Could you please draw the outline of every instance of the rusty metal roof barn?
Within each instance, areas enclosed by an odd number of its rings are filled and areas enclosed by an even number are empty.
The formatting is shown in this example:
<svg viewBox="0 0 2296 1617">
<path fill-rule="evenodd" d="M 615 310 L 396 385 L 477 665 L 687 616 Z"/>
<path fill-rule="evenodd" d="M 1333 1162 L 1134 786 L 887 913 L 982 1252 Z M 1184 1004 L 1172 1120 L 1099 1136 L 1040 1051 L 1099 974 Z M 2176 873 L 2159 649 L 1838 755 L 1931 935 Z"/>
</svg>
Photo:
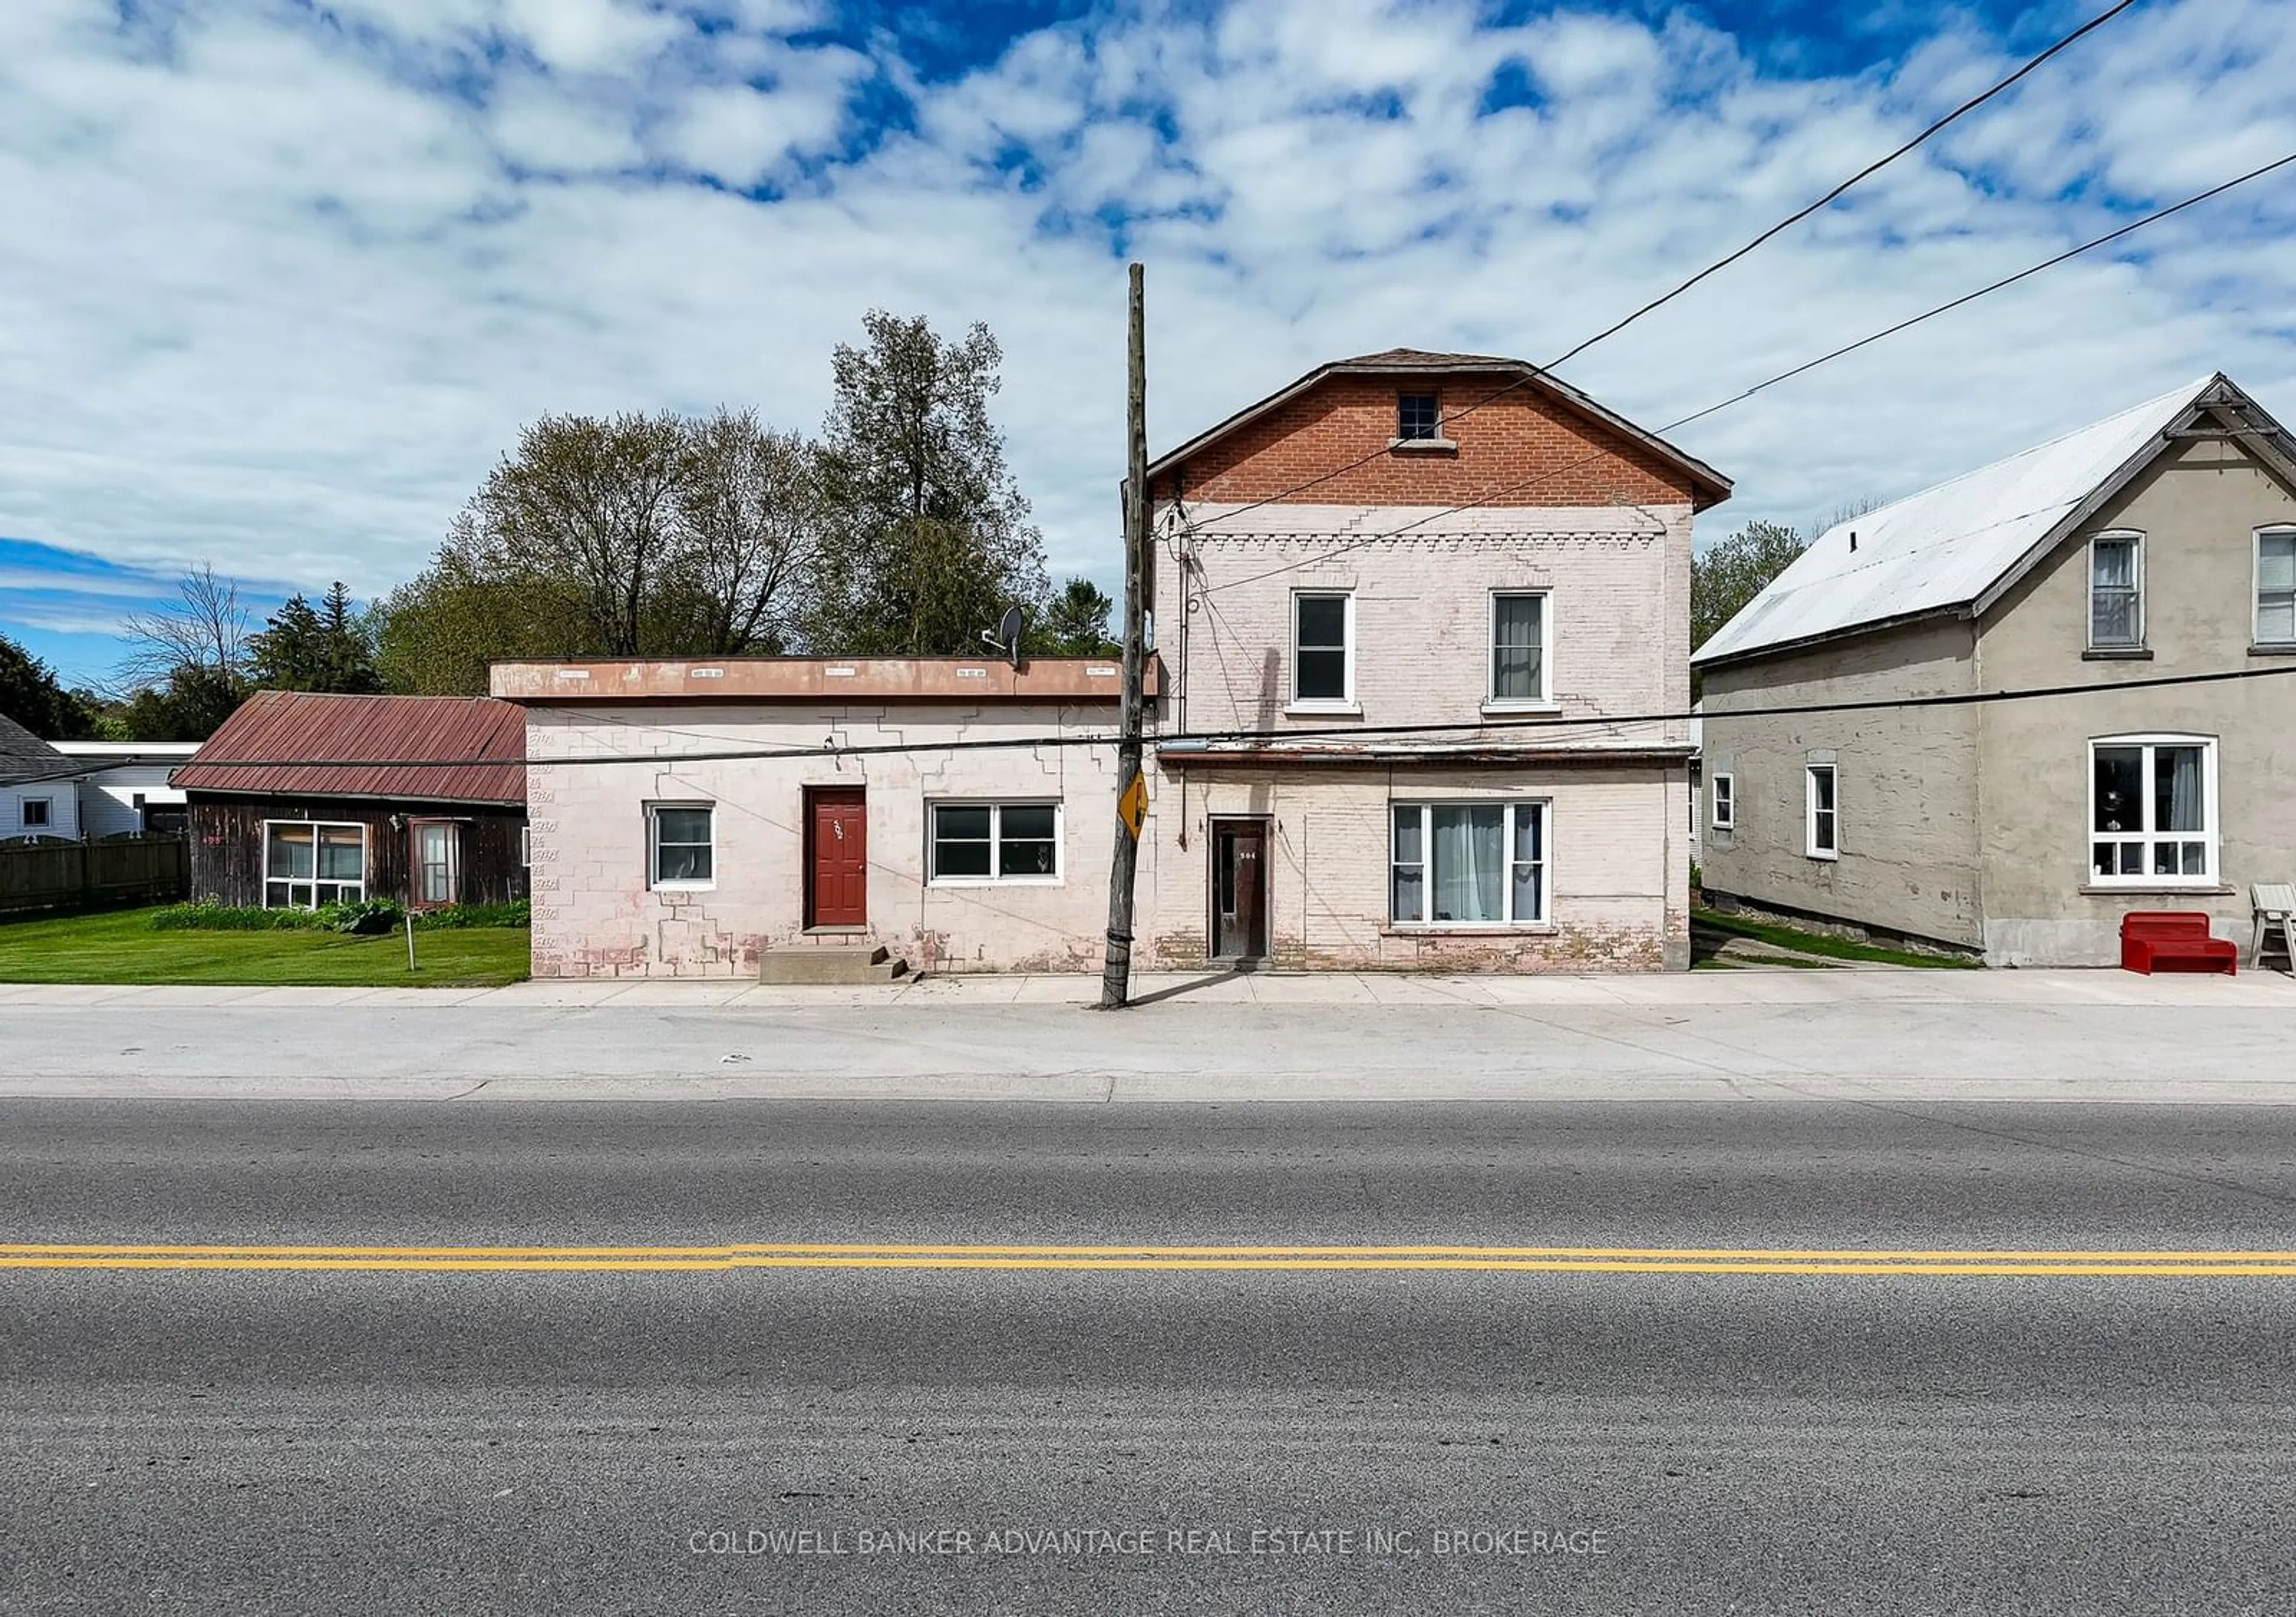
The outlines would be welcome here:
<svg viewBox="0 0 2296 1617">
<path fill-rule="evenodd" d="M 525 716 L 518 706 L 486 698 L 346 695 L 266 690 L 254 694 L 171 777 L 172 785 L 192 790 L 242 794 L 401 799 L 430 803 L 523 804 L 525 798 Z"/>
</svg>

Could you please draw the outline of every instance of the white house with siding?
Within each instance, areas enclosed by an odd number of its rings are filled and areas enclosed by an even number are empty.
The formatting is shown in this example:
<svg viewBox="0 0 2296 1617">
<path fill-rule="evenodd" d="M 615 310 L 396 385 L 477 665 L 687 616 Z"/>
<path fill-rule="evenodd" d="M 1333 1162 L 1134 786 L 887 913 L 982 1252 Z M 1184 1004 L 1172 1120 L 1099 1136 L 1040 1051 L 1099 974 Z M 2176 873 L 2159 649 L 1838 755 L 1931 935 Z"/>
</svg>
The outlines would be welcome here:
<svg viewBox="0 0 2296 1617">
<path fill-rule="evenodd" d="M 177 834 L 186 828 L 185 794 L 169 783 L 170 773 L 199 750 L 197 742 L 126 742 L 75 740 L 53 742 L 53 748 L 87 770 L 76 782 L 81 833 L 91 839 L 122 834 Z"/>
</svg>

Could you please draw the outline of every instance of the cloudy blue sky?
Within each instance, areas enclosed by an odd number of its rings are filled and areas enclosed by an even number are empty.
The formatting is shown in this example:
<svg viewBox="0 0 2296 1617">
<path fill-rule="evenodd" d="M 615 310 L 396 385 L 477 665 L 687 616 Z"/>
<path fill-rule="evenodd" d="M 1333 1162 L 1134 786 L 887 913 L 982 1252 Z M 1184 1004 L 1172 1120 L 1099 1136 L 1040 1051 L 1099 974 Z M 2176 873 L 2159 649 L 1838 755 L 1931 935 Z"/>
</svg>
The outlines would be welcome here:
<svg viewBox="0 0 2296 1617">
<path fill-rule="evenodd" d="M 834 0 L 4 0 L 0 27 L 0 625 L 78 678 L 111 669 L 117 614 L 201 559 L 266 595 L 341 577 L 364 596 L 409 576 L 521 422 L 549 411 L 752 404 L 780 425 L 816 426 L 829 396 L 828 351 L 872 305 L 993 327 L 1007 353 L 999 416 L 1057 570 L 1112 576 L 1121 432 L 1124 259 L 1150 265 L 1152 438 L 1167 446 L 1324 358 L 1403 344 L 1550 357 L 1812 197 L 2103 5 L 1732 3 L 1556 7 L 1460 0 L 1209 0 L 1197 4 L 836 4 Z M 2284 0 L 2147 0 L 1852 198 L 1568 367 L 1567 378 L 1651 425 L 2296 147 L 2296 37 Z M 1707 535 L 1757 516 L 1805 522 L 1850 499 L 1892 495 L 2221 367 L 2296 421 L 2296 169 L 1690 429 L 1681 441 L 1738 480 Z"/>
</svg>

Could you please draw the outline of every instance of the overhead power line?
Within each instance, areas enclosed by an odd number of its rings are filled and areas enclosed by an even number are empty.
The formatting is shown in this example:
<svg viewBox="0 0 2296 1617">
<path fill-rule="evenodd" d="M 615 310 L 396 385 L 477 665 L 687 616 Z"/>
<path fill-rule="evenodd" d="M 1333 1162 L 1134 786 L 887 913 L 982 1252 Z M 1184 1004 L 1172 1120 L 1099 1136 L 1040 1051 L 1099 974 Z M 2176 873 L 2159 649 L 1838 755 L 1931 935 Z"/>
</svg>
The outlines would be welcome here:
<svg viewBox="0 0 2296 1617">
<path fill-rule="evenodd" d="M 1745 257 L 1796 224 L 1827 207 L 1855 186 L 1928 141 L 1960 118 L 2007 90 L 2055 55 L 2135 4 L 2136 0 L 2121 0 L 2054 43 L 2007 77 L 1926 127 L 1905 143 L 1855 174 L 1811 203 L 1772 226 L 1731 253 L 1562 354 L 1546 366 L 1551 370 L 1582 354 Z"/>
<path fill-rule="evenodd" d="M 1657 432 L 1669 432 L 1731 408 L 1776 385 L 2005 289 L 2178 213 L 2296 163 L 2296 153 L 2291 153 L 1994 282 L 1771 376 L 1737 394 L 1660 426 Z M 1325 561 L 1363 547 L 1398 536 L 1606 459 L 1609 451 L 1598 451 L 1483 493 L 1475 499 L 1434 510 L 1403 525 L 1361 536 L 1330 550 L 1240 578 L 1204 586 L 1196 593 L 1209 595 L 1241 587 Z M 1216 517 L 1195 527 L 1210 527 Z"/>
<path fill-rule="evenodd" d="M 1751 718 L 1966 706 L 2146 690 L 2195 687 L 2296 675 L 2296 663 L 2209 673 L 2149 676 L 2103 683 L 2080 683 L 1942 695 L 1788 704 L 1724 711 L 1677 709 L 1575 716 L 1552 715 L 1505 719 L 1297 729 L 1242 729 L 1168 732 L 1149 738 L 1158 749 L 1267 745 L 1474 732 L 1469 739 L 1493 732 L 1612 728 L 1701 719 L 1710 723 Z M 953 739 L 938 742 L 896 742 L 777 747 L 739 747 L 674 752 L 593 755 L 549 758 L 358 759 L 316 761 L 306 758 L 211 761 L 196 764 L 196 768 L 441 769 L 512 764 L 557 768 L 630 764 L 667 765 L 709 762 L 826 759 L 1003 750 L 1111 747 L 1118 738 L 1112 732 L 1093 732 Z M 639 730 L 652 727 L 580 709 L 562 709 L 597 721 Z M 1250 752 L 1209 755 L 1249 763 Z"/>
<path fill-rule="evenodd" d="M 2136 0 L 2121 0 L 2054 43 L 2008 76 L 1923 128 L 1903 144 L 1847 178 L 1821 197 L 1759 233 L 1751 241 L 1529 374 L 1520 377 L 1457 411 L 1439 416 L 1438 428 L 1465 418 L 1582 354 L 1750 254 L 1786 230 L 1833 203 L 1859 184 L 1927 142 L 1956 120 L 2003 93 L 2071 45 L 2136 4 Z M 1382 447 L 1280 492 L 1205 519 L 1205 527 L 1292 497 L 1384 457 L 1389 452 Z"/>
</svg>

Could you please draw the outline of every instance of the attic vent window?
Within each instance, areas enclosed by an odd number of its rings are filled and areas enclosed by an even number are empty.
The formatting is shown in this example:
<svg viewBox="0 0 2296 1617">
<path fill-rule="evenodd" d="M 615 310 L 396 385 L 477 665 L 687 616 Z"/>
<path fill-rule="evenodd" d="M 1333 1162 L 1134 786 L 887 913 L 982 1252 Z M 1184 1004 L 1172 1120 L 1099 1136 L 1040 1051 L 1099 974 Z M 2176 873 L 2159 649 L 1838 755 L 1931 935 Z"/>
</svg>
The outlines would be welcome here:
<svg viewBox="0 0 2296 1617">
<path fill-rule="evenodd" d="M 1436 441 L 1442 436 L 1439 396 L 1433 393 L 1406 393 L 1398 395 L 1398 421 L 1397 436 L 1399 441 L 1412 442 Z"/>
</svg>

